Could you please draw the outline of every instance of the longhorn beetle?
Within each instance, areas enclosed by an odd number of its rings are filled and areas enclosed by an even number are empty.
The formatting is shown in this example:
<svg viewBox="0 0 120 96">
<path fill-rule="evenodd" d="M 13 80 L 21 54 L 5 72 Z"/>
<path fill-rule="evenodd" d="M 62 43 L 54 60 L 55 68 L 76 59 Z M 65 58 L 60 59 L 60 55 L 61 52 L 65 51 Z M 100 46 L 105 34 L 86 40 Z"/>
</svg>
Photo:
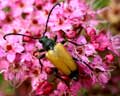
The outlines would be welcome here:
<svg viewBox="0 0 120 96">
<path fill-rule="evenodd" d="M 22 34 L 16 33 L 9 33 L 4 35 L 3 37 L 6 41 L 6 37 L 10 35 L 16 35 L 28 37 L 34 39 L 39 40 L 39 41 L 42 45 L 43 49 L 35 51 L 38 52 L 42 52 L 46 51 L 46 53 L 42 55 L 38 58 L 39 60 L 39 62 L 41 66 L 42 69 L 43 65 L 41 62 L 41 59 L 45 57 L 56 67 L 56 69 L 60 70 L 63 74 L 68 76 L 73 79 L 76 80 L 78 79 L 78 74 L 79 74 L 78 72 L 77 65 L 70 54 L 64 47 L 62 43 L 56 43 L 57 37 L 57 36 L 53 39 L 49 38 L 45 35 L 47 31 L 47 28 L 50 16 L 54 8 L 58 5 L 60 6 L 60 3 L 56 3 L 52 8 L 49 13 L 48 16 L 46 23 L 44 33 L 43 31 L 43 36 L 40 38 L 30 36 Z M 82 45 L 80 44 L 78 44 L 74 42 L 67 40 L 69 42 L 75 45 L 80 46 Z"/>
</svg>

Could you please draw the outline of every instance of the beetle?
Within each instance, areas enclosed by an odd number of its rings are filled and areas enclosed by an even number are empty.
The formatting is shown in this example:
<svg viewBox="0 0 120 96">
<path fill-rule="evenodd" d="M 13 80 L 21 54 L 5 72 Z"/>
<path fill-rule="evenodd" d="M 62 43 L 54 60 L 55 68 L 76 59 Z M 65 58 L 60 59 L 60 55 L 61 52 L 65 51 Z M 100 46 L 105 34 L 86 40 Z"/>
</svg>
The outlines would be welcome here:
<svg viewBox="0 0 120 96">
<path fill-rule="evenodd" d="M 39 56 L 38 60 L 39 58 L 39 62 L 41 66 L 42 69 L 43 65 L 41 62 L 41 59 L 45 57 L 56 67 L 56 69 L 60 70 L 63 74 L 68 76 L 73 79 L 76 80 L 78 79 L 79 74 L 78 70 L 77 65 L 75 62 L 75 61 L 70 54 L 66 49 L 63 44 L 65 43 L 61 42 L 63 43 L 58 43 L 56 42 L 57 38 L 57 35 L 54 39 L 48 38 L 49 37 L 45 35 L 47 31 L 47 28 L 50 16 L 54 8 L 59 5 L 60 7 L 60 3 L 56 3 L 52 8 L 49 13 L 48 16 L 46 23 L 44 33 L 43 31 L 43 36 L 40 38 L 30 36 L 22 34 L 16 33 L 9 33 L 4 35 L 3 37 L 6 41 L 6 37 L 10 35 L 16 35 L 28 37 L 30 38 L 39 40 L 39 41 L 42 45 L 43 49 L 38 50 L 35 52 L 42 52 L 46 51 L 46 53 L 40 56 Z M 66 40 L 69 42 L 75 45 L 80 46 L 82 45 L 76 43 L 69 40 Z"/>
</svg>

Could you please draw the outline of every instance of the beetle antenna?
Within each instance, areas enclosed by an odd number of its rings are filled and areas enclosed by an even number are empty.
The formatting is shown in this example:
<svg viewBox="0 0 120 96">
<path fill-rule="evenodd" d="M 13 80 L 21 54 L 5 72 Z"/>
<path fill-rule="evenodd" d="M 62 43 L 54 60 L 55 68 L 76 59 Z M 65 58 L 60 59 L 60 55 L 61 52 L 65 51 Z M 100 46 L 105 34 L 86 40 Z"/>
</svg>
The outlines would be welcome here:
<svg viewBox="0 0 120 96">
<path fill-rule="evenodd" d="M 49 13 L 48 16 L 46 23 L 45 28 L 43 35 L 44 37 L 45 35 L 45 34 L 47 31 L 48 24 L 50 16 L 54 8 L 58 5 L 60 6 L 60 3 L 56 3 L 52 8 Z M 14 33 L 8 33 L 7 35 L 6 33 L 3 37 L 6 41 L 6 37 L 10 35 L 16 35 L 28 37 L 34 39 L 39 39 L 39 38 L 26 35 L 17 33 L 18 34 Z"/>
<path fill-rule="evenodd" d="M 39 38 L 26 35 L 17 33 L 18 34 L 14 33 L 7 33 L 9 34 L 5 34 L 3 37 L 6 41 L 6 37 L 10 35 L 16 35 L 28 37 L 34 39 L 39 39 Z"/>
<path fill-rule="evenodd" d="M 48 24 L 50 16 L 54 8 L 58 5 L 60 6 L 60 3 L 56 3 L 52 8 L 49 13 L 48 16 L 46 23 L 45 28 L 43 35 L 44 37 L 45 35 L 45 34 L 47 31 Z"/>
</svg>

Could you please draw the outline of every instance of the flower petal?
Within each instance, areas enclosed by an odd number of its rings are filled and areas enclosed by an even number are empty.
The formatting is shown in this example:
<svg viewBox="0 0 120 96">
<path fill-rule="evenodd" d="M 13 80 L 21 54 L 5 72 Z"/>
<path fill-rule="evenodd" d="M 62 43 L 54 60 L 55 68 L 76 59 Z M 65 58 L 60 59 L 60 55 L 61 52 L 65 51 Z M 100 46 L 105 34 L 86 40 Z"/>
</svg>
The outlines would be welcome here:
<svg viewBox="0 0 120 96">
<path fill-rule="evenodd" d="M 15 53 L 13 52 L 9 52 L 7 55 L 7 59 L 9 62 L 13 62 L 15 59 Z"/>
<path fill-rule="evenodd" d="M 5 60 L 0 60 L 0 73 L 1 73 L 7 70 L 9 66 L 9 63 Z"/>
<path fill-rule="evenodd" d="M 15 45 L 14 43 L 14 48 L 15 52 L 21 53 L 24 49 L 25 48 L 21 45 L 17 43 Z"/>
</svg>

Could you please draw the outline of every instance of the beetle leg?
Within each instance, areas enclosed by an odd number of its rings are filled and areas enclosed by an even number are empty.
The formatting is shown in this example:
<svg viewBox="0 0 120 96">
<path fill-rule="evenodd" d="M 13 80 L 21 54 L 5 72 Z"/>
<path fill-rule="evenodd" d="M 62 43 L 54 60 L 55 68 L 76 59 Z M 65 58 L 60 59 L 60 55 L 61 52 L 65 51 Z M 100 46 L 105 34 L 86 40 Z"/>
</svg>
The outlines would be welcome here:
<svg viewBox="0 0 120 96">
<path fill-rule="evenodd" d="M 69 81 L 64 80 L 62 77 L 56 74 L 55 76 L 61 80 L 68 86 L 69 86 Z"/>
<path fill-rule="evenodd" d="M 62 43 L 60 44 L 63 44 L 63 46 L 66 42 L 66 40 L 64 40 L 60 42 Z"/>
<path fill-rule="evenodd" d="M 78 44 L 70 40 L 66 40 L 69 42 L 77 46 L 82 46 L 86 44 Z"/>
<path fill-rule="evenodd" d="M 45 57 L 45 54 L 43 54 L 38 57 L 40 59 L 41 59 Z"/>
<path fill-rule="evenodd" d="M 89 64 L 88 64 L 84 61 L 80 59 L 80 61 L 84 64 L 92 71 L 93 71 L 93 69 L 90 65 L 89 67 Z"/>
<path fill-rule="evenodd" d="M 39 49 L 41 50 L 37 50 L 33 52 L 33 56 L 35 56 L 36 58 L 35 54 L 36 56 L 36 53 L 40 52 L 38 53 L 46 51 L 43 49 Z"/>
<path fill-rule="evenodd" d="M 42 55 L 38 57 L 39 61 L 39 63 L 41 66 L 41 71 L 42 73 L 42 69 L 43 65 L 41 61 L 41 59 L 45 57 L 45 54 L 42 54 Z"/>
<path fill-rule="evenodd" d="M 39 59 L 39 63 L 41 65 L 41 71 L 42 71 L 42 67 L 43 67 L 43 65 L 40 59 L 41 59 L 45 57 L 45 54 L 42 54 L 42 55 L 36 53 L 44 52 L 45 50 L 44 49 L 37 50 L 33 52 L 33 55 Z M 39 55 L 40 55 L 40 56 Z"/>
<path fill-rule="evenodd" d="M 69 81 L 64 79 L 60 76 L 59 76 L 58 72 L 55 76 L 62 81 L 69 87 Z"/>
<path fill-rule="evenodd" d="M 73 58 L 72 56 L 73 60 L 78 61 L 78 59 L 74 57 Z"/>
<path fill-rule="evenodd" d="M 93 68 L 86 63 L 86 62 L 81 59 L 78 60 L 77 58 L 73 57 L 73 60 L 78 61 L 79 61 L 84 64 L 91 70 L 93 71 Z"/>
<path fill-rule="evenodd" d="M 86 44 L 78 44 L 70 40 L 66 39 L 60 42 L 63 44 L 65 44 L 66 42 L 73 43 L 71 44 L 78 46 L 82 46 Z"/>
<path fill-rule="evenodd" d="M 45 50 L 44 49 L 40 49 L 40 50 L 37 51 L 39 52 L 44 52 Z"/>
<path fill-rule="evenodd" d="M 57 68 L 55 67 L 50 68 L 52 69 L 53 73 L 53 75 L 57 78 L 61 80 L 69 87 L 69 83 L 67 79 L 66 81 L 63 77 L 62 79 L 62 75 L 59 74 L 61 73 L 59 73 Z"/>
<path fill-rule="evenodd" d="M 39 49 L 34 52 L 44 52 L 46 50 L 42 49 Z"/>
<path fill-rule="evenodd" d="M 57 39 L 57 35 L 56 34 L 54 40 L 56 43 Z"/>
<path fill-rule="evenodd" d="M 43 65 L 40 59 L 39 60 L 39 65 L 40 63 L 41 67 L 40 69 L 42 73 L 42 69 Z"/>
</svg>

